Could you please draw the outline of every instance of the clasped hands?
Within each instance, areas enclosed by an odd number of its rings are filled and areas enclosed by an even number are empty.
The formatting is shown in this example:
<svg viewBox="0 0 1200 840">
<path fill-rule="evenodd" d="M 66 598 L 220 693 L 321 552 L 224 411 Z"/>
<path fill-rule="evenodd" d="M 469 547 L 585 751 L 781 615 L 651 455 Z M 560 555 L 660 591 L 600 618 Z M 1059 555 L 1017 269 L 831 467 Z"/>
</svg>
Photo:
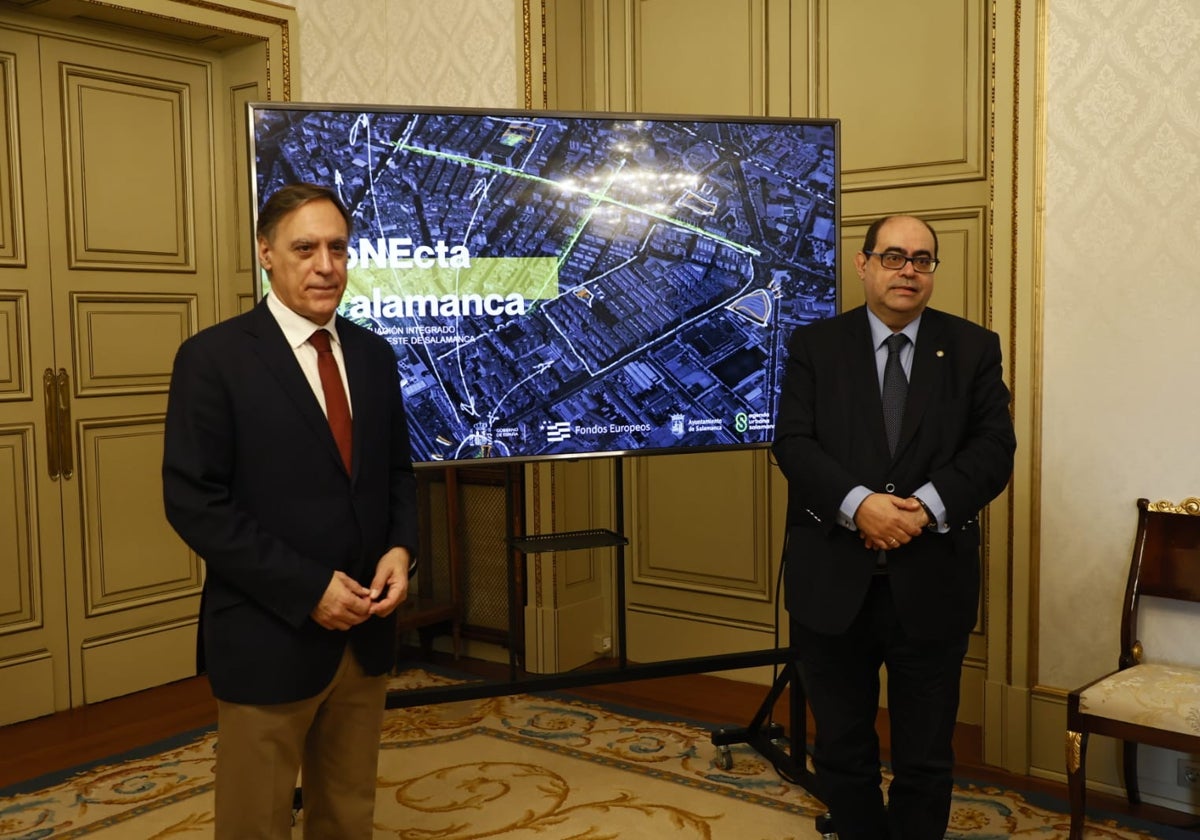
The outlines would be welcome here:
<svg viewBox="0 0 1200 840">
<path fill-rule="evenodd" d="M 409 585 L 409 556 L 406 549 L 398 547 L 388 551 L 379 561 L 370 587 L 365 587 L 341 571 L 335 571 L 320 601 L 310 614 L 313 620 L 322 627 L 333 630 L 348 630 L 374 616 L 387 617 L 406 599 Z"/>
<path fill-rule="evenodd" d="M 865 547 L 872 550 L 892 550 L 910 542 L 914 538 L 920 535 L 929 522 L 929 518 L 916 497 L 902 498 L 891 494 L 873 493 L 864 499 L 855 513 L 854 520 Z"/>
</svg>

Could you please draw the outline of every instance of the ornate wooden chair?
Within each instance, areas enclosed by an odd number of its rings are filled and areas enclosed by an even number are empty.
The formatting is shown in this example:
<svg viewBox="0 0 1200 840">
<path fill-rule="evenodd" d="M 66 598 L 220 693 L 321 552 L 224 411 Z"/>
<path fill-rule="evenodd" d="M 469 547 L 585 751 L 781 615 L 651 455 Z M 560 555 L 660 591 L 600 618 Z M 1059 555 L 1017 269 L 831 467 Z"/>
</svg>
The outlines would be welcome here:
<svg viewBox="0 0 1200 840">
<path fill-rule="evenodd" d="M 1082 839 L 1085 804 L 1085 764 L 1089 734 L 1097 734 L 1122 740 L 1124 780 L 1128 801 L 1134 805 L 1141 804 L 1137 773 L 1137 743 L 1184 752 L 1200 752 L 1200 668 L 1142 662 L 1143 650 L 1138 635 L 1139 606 L 1142 595 L 1200 603 L 1200 498 L 1189 498 L 1179 505 L 1168 502 L 1151 503 L 1144 498 L 1137 500 L 1137 527 L 1122 613 L 1118 670 L 1069 693 L 1067 709 L 1067 770 L 1071 815 L 1070 840 Z"/>
</svg>

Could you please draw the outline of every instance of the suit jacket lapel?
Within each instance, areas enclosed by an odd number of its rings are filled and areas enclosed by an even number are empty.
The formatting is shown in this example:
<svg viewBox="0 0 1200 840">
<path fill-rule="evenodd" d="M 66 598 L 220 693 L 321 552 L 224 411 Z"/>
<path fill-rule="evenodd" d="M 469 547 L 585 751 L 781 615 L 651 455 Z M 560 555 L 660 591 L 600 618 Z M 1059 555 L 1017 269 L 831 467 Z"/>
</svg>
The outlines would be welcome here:
<svg viewBox="0 0 1200 840">
<path fill-rule="evenodd" d="M 870 439 L 874 440 L 880 458 L 886 460 L 890 457 L 888 447 L 875 353 L 866 307 L 860 307 L 859 316 L 851 321 L 851 328 L 846 334 L 847 344 L 842 355 L 847 360 L 851 383 L 865 383 L 866 387 L 854 388 L 855 402 L 852 414 L 866 424 Z"/>
<path fill-rule="evenodd" d="M 944 345 L 945 335 L 945 323 L 938 311 L 926 309 L 922 317 L 915 346 L 909 380 L 909 385 L 896 453 L 897 458 L 912 440 L 921 423 L 922 417 L 935 398 L 938 385 L 942 380 L 940 373 L 947 349 Z"/>
<path fill-rule="evenodd" d="M 253 344 L 254 350 L 294 405 L 297 413 L 310 427 L 315 435 L 332 457 L 341 463 L 341 457 L 326 417 L 279 325 L 263 300 L 255 307 L 248 331 L 254 340 Z"/>
</svg>

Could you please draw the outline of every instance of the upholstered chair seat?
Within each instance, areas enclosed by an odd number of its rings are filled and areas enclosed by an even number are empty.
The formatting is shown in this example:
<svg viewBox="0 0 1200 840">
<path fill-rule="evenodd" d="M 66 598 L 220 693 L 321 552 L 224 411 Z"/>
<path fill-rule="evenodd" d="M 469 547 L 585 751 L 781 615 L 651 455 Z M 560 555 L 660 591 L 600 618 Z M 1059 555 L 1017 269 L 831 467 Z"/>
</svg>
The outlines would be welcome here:
<svg viewBox="0 0 1200 840">
<path fill-rule="evenodd" d="M 1200 736 L 1200 670 L 1161 664 L 1140 664 L 1111 675 L 1085 688 L 1080 694 L 1080 711 L 1087 714 L 1157 729 Z"/>
</svg>

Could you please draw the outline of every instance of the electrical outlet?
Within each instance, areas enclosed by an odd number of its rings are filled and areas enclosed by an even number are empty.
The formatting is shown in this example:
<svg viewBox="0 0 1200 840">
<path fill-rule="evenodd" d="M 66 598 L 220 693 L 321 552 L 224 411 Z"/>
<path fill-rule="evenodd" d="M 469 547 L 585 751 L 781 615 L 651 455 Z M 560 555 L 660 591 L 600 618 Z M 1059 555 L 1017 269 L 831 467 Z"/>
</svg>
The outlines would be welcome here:
<svg viewBox="0 0 1200 840">
<path fill-rule="evenodd" d="M 1200 760 L 1181 758 L 1178 761 L 1178 769 L 1177 784 L 1182 787 L 1200 788 Z"/>
</svg>

